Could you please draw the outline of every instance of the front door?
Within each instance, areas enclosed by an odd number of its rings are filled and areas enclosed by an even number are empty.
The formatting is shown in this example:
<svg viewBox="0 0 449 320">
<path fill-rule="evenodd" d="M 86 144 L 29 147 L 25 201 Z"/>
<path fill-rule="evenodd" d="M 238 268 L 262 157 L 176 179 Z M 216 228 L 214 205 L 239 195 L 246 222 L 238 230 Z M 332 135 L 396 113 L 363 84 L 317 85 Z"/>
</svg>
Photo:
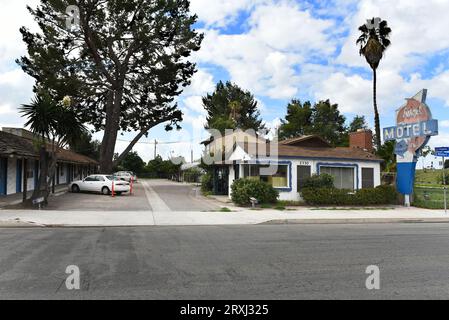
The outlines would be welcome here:
<svg viewBox="0 0 449 320">
<path fill-rule="evenodd" d="M 228 195 L 229 193 L 229 168 L 226 166 L 221 166 L 219 167 L 215 167 L 214 182 L 214 193 L 217 195 Z"/>
</svg>

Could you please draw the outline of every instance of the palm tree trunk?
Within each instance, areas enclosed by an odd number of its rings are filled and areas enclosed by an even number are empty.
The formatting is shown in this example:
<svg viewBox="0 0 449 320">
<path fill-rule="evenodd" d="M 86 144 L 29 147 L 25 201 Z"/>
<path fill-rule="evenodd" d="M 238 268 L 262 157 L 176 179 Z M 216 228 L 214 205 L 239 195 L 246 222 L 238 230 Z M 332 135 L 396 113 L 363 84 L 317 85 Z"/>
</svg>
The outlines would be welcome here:
<svg viewBox="0 0 449 320">
<path fill-rule="evenodd" d="M 381 138 L 380 121 L 377 103 L 377 72 L 375 68 L 373 70 L 373 98 L 374 108 L 375 122 L 375 126 L 376 142 L 377 150 L 379 150 L 381 146 Z"/>
</svg>

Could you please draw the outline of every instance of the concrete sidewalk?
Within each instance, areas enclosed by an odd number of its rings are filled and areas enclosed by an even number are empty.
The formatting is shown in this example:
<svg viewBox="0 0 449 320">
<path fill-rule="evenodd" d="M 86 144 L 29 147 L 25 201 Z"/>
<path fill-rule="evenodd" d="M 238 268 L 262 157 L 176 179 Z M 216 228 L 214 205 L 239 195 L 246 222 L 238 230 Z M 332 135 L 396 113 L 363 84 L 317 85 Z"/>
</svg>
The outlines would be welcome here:
<svg viewBox="0 0 449 320">
<path fill-rule="evenodd" d="M 0 199 L 0 209 L 8 206 L 12 206 L 20 204 L 23 202 L 23 194 L 21 193 L 16 193 L 18 194 L 14 194 L 6 196 L 1 196 Z M 55 193 L 50 195 L 50 197 L 57 196 L 66 193 L 68 189 L 68 185 L 59 185 L 55 187 Z M 27 199 L 29 199 L 32 197 L 33 191 L 28 191 L 27 194 Z"/>
<path fill-rule="evenodd" d="M 449 222 L 449 215 L 445 214 L 443 210 L 430 210 L 414 208 L 405 208 L 399 207 L 392 210 L 319 210 L 306 208 L 294 211 L 285 211 L 265 210 L 261 211 L 245 210 L 234 212 L 173 212 L 155 211 L 125 212 L 121 211 L 113 212 L 102 212 L 94 211 L 90 212 L 52 211 L 26 211 L 22 210 L 12 211 L 0 210 L 0 226 L 6 227 L 15 226 L 55 226 L 78 227 L 151 226 L 178 226 L 201 225 L 232 225 L 275 224 L 290 224 L 301 223 L 305 224 L 316 223 L 342 223 L 346 224 L 359 223 L 432 222 Z"/>
</svg>

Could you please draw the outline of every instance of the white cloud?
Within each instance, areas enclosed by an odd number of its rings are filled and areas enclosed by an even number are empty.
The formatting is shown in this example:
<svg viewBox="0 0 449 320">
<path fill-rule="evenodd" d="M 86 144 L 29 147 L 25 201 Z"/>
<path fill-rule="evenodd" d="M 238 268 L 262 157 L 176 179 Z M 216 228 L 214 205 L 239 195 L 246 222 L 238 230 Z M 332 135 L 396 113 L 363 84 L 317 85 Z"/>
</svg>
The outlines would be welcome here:
<svg viewBox="0 0 449 320">
<path fill-rule="evenodd" d="M 213 91 L 215 87 L 214 79 L 212 74 L 201 68 L 200 67 L 194 75 L 191 80 L 191 85 L 185 89 L 183 95 L 187 96 L 192 95 L 202 95 L 209 92 Z"/>
<path fill-rule="evenodd" d="M 223 27 L 234 21 L 239 12 L 246 10 L 253 6 L 253 5 L 263 1 L 255 0 L 191 0 L 191 10 L 198 15 L 199 20 L 203 22 L 208 26 Z"/>
<path fill-rule="evenodd" d="M 191 96 L 184 99 L 183 102 L 187 108 L 197 113 L 204 115 L 206 114 L 206 110 L 204 109 L 202 100 L 202 96 Z"/>
<path fill-rule="evenodd" d="M 299 5 L 290 1 L 279 1 L 258 5 L 251 14 L 248 23 L 249 29 L 246 33 L 238 34 L 222 34 L 218 31 L 211 29 L 205 30 L 205 38 L 202 48 L 196 55 L 198 62 L 212 63 L 225 68 L 229 73 L 232 80 L 242 87 L 260 95 L 278 99 L 291 98 L 297 95 L 299 80 L 297 68 L 308 59 L 318 56 L 326 57 L 336 49 L 330 33 L 334 21 L 315 18 L 307 11 L 302 10 Z"/>
<path fill-rule="evenodd" d="M 26 5 L 30 5 L 31 7 L 35 7 L 39 1 L 37 0 L 20 1 L 14 0 L 2 0 L 0 14 L 0 71 L 11 68 L 11 66 L 15 64 L 15 60 L 25 53 L 25 45 L 22 41 L 21 35 L 19 31 L 20 27 L 25 26 L 30 27 L 33 31 L 36 27 L 33 21 L 32 17 L 26 9 Z"/>
<path fill-rule="evenodd" d="M 447 19 L 446 14 L 449 10 L 449 2 L 440 0 L 417 1 L 401 0 L 397 0 L 393 6 L 390 0 L 364 0 L 359 3 L 357 14 L 354 15 L 350 25 L 351 34 L 347 39 L 338 61 L 345 64 L 353 66 L 368 66 L 365 62 L 359 55 L 356 47 L 355 42 L 359 34 L 358 26 L 362 24 L 369 18 L 375 16 L 379 16 L 383 19 L 387 20 L 393 31 L 391 35 L 392 46 L 386 51 L 386 56 L 382 63 L 384 67 L 398 70 L 411 65 L 418 60 L 415 54 L 423 54 L 432 53 L 449 47 L 449 39 L 447 36 Z"/>
<path fill-rule="evenodd" d="M 444 120 L 439 122 L 439 126 L 443 128 L 449 128 L 449 120 Z"/>
</svg>

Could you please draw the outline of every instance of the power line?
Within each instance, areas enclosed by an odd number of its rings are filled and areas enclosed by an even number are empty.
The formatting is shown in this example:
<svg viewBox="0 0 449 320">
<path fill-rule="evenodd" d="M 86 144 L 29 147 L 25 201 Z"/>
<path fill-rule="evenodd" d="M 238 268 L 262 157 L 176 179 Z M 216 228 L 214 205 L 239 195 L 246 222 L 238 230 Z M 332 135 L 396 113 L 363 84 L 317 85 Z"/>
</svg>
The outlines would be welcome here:
<svg viewBox="0 0 449 320">
<path fill-rule="evenodd" d="M 164 142 L 156 141 L 158 142 L 152 141 L 140 141 L 136 143 L 141 144 L 142 144 L 155 145 L 153 144 L 162 145 L 160 144 L 167 145 L 173 144 L 190 143 L 194 143 L 194 140 L 185 140 L 183 141 L 172 141 Z M 132 141 L 120 139 L 117 139 L 117 141 L 131 143 Z"/>
</svg>

